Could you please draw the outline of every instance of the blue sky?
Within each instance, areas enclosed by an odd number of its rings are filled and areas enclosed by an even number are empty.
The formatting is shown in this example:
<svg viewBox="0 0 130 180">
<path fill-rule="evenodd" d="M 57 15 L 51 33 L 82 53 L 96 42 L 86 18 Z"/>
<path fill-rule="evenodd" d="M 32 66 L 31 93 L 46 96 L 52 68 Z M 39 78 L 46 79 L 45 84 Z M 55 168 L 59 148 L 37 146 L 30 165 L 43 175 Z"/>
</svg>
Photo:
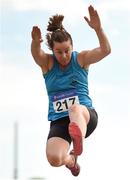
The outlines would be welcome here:
<svg viewBox="0 0 130 180">
<path fill-rule="evenodd" d="M 65 14 L 64 22 L 64 26 L 72 35 L 74 43 L 74 49 L 78 51 L 94 48 L 98 45 L 98 41 L 94 31 L 88 26 L 83 17 L 88 14 L 87 8 L 91 3 L 99 12 L 103 28 L 107 35 L 112 48 L 112 53 L 102 61 L 91 66 L 89 77 L 90 94 L 93 100 L 94 105 L 99 115 L 99 124 L 94 134 L 84 141 L 84 150 L 83 154 L 79 159 L 82 169 L 80 176 L 74 179 L 86 179 L 93 180 L 97 179 L 104 180 L 116 179 L 120 180 L 124 179 L 126 180 L 130 179 L 129 169 L 130 165 L 130 143 L 129 139 L 130 135 L 130 113 L 128 109 L 128 105 L 130 101 L 129 91 L 130 87 L 130 33 L 130 7 L 127 0 L 97 0 L 93 1 L 77 0 L 22 0 L 0 0 L 0 90 L 0 179 L 10 179 L 13 175 L 13 154 L 14 122 L 18 122 L 19 128 L 19 177 L 25 179 L 34 176 L 44 176 L 47 180 L 51 180 L 55 176 L 57 180 L 64 179 L 73 179 L 69 172 L 64 167 L 58 168 L 52 168 L 46 160 L 45 151 L 46 138 L 48 133 L 49 124 L 47 120 L 48 99 L 47 98 L 44 82 L 40 68 L 34 62 L 30 52 L 31 34 L 32 25 L 38 25 L 41 29 L 44 41 L 42 45 L 43 49 L 48 52 L 45 42 L 46 29 L 48 18 L 54 14 L 59 13 Z"/>
</svg>

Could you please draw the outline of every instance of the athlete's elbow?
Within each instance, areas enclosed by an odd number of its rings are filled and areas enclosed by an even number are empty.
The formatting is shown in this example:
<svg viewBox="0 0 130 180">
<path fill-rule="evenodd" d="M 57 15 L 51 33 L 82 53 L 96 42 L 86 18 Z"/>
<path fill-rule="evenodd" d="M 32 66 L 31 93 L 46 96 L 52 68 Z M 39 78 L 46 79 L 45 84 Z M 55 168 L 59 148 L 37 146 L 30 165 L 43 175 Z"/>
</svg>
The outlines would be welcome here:
<svg viewBox="0 0 130 180">
<path fill-rule="evenodd" d="M 111 52 L 111 48 L 110 45 L 107 49 L 107 54 L 108 56 Z"/>
<path fill-rule="evenodd" d="M 105 56 L 109 55 L 111 52 L 111 47 L 109 46 L 110 47 L 106 47 L 106 48 L 102 50 L 104 55 Z"/>
</svg>

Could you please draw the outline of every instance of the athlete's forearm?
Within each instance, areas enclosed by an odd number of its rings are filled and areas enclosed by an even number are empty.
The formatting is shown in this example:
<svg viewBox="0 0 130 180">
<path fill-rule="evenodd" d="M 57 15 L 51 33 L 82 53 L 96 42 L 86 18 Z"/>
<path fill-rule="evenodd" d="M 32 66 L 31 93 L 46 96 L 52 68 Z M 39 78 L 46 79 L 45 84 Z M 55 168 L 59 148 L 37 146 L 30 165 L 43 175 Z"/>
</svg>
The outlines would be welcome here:
<svg viewBox="0 0 130 180">
<path fill-rule="evenodd" d="M 38 41 L 32 40 L 31 46 L 31 50 L 33 57 L 40 55 L 41 50 L 41 46 L 40 41 Z"/>
<path fill-rule="evenodd" d="M 95 31 L 97 35 L 99 42 L 101 50 L 105 53 L 108 54 L 112 51 L 111 50 L 110 44 L 107 38 L 107 37 L 104 32 L 102 28 L 98 28 L 100 29 L 96 29 Z"/>
<path fill-rule="evenodd" d="M 35 61 L 38 65 L 42 65 L 43 64 L 43 60 L 45 55 L 44 51 L 41 49 L 41 45 L 40 41 L 32 40 L 31 47 L 31 52 L 33 57 Z"/>
</svg>

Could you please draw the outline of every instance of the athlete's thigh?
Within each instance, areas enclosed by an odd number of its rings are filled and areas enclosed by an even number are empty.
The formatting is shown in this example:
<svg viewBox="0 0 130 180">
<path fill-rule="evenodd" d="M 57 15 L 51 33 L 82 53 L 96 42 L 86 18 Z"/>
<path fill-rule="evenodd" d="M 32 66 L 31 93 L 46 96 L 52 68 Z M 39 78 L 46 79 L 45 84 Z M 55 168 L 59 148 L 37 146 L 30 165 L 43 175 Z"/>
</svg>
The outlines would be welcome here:
<svg viewBox="0 0 130 180">
<path fill-rule="evenodd" d="M 59 137 L 53 137 L 49 139 L 48 139 L 46 147 L 46 152 L 47 156 L 61 156 L 59 157 L 66 155 L 66 154 L 68 151 L 70 146 L 69 142 L 68 142 L 65 140 Z"/>
</svg>

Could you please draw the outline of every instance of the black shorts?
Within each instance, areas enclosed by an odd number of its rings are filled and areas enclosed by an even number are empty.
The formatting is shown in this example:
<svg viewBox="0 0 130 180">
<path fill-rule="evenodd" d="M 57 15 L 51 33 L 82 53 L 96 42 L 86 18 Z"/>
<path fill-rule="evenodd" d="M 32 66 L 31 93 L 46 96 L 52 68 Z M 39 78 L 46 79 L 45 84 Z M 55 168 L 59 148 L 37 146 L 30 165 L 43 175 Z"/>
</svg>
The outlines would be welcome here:
<svg viewBox="0 0 130 180">
<path fill-rule="evenodd" d="M 64 117 L 54 121 L 51 121 L 50 126 L 50 130 L 48 135 L 48 139 L 52 138 L 53 137 L 58 137 L 62 138 L 70 143 L 72 142 L 70 141 L 72 141 L 68 131 L 68 126 L 70 122 L 69 116 L 65 116 L 67 117 Z M 98 116 L 96 111 L 93 109 L 87 108 L 90 114 L 90 120 L 87 126 L 87 130 L 85 138 L 87 138 L 95 129 L 97 125 L 98 120 Z"/>
</svg>

